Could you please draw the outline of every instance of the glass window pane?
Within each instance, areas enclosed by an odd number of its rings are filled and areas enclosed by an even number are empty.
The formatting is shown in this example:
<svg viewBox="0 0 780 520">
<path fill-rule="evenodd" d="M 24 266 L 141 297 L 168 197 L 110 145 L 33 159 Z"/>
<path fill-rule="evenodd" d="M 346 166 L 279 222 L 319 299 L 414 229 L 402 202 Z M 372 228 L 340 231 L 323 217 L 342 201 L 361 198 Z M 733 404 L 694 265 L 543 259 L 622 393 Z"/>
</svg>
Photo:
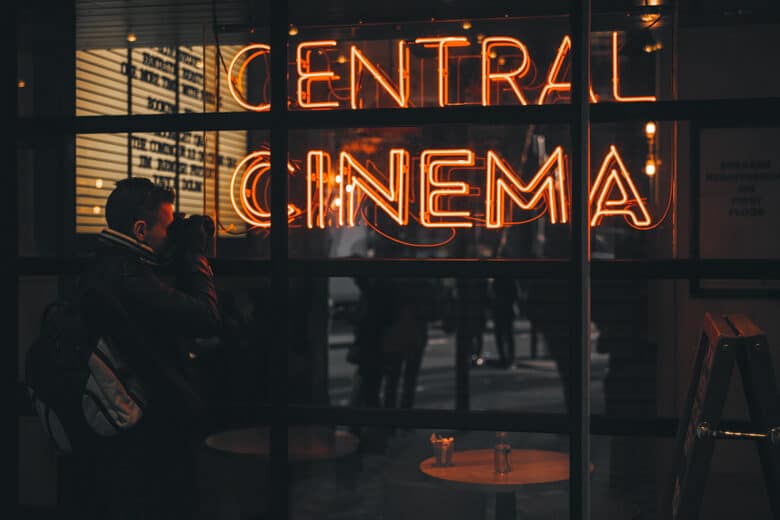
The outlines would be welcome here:
<svg viewBox="0 0 780 520">
<path fill-rule="evenodd" d="M 241 196 L 240 178 L 235 173 L 246 157 L 250 148 L 267 146 L 267 131 L 240 131 L 196 132 L 188 131 L 121 134 L 83 134 L 76 136 L 76 233 L 84 238 L 97 233 L 106 226 L 105 215 L 106 200 L 118 181 L 130 177 L 148 178 L 156 184 L 175 189 L 177 194 L 174 210 L 185 215 L 204 214 L 211 216 L 217 224 L 217 256 L 268 257 L 267 240 L 270 223 L 270 180 L 268 159 L 270 155 L 265 151 L 265 164 L 252 163 L 253 198 L 246 199 Z M 25 160 L 23 167 L 31 167 Z"/>
<path fill-rule="evenodd" d="M 568 132 L 565 126 L 483 126 L 356 129 L 344 131 L 296 131 L 290 136 L 290 256 L 311 258 L 355 256 L 385 258 L 405 257 L 476 258 L 563 258 L 568 254 Z M 318 248 L 314 249 L 309 237 L 316 237 Z"/>
<path fill-rule="evenodd" d="M 568 381 L 569 359 L 566 325 L 567 297 L 565 284 L 542 280 L 466 278 L 462 279 L 411 279 L 358 277 L 354 278 L 295 278 L 290 281 L 290 301 L 296 302 L 289 317 L 289 358 L 292 382 L 288 392 L 292 403 L 393 409 L 398 408 L 497 410 L 543 413 L 566 413 L 563 381 Z M 604 362 L 599 365 L 603 376 Z"/>
<path fill-rule="evenodd" d="M 61 32 L 75 50 L 75 90 L 75 115 L 163 114 L 243 110 L 231 93 L 232 87 L 244 93 L 257 78 L 254 69 L 235 85 L 227 85 L 228 65 L 236 51 L 256 38 L 267 39 L 268 29 L 257 22 L 267 20 L 267 4 L 254 2 L 249 4 L 230 1 L 190 6 L 183 12 L 180 6 L 160 4 L 128 7 L 119 12 L 109 6 L 84 5 L 78 2 L 75 8 L 75 32 Z"/>
<path fill-rule="evenodd" d="M 648 121 L 634 121 L 622 123 L 600 124 L 591 126 L 591 141 L 590 200 L 589 204 L 591 253 L 593 259 L 664 259 L 675 256 L 677 229 L 675 225 L 679 204 L 678 193 L 679 180 L 676 163 L 674 138 L 676 130 L 676 123 Z"/>
</svg>

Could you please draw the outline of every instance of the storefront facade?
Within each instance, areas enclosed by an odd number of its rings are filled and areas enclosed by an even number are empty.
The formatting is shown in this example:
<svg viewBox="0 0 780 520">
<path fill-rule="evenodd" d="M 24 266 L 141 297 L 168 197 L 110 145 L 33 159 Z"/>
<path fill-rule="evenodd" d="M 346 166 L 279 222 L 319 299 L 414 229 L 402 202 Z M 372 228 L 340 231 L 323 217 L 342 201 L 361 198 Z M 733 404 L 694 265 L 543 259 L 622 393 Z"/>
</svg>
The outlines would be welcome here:
<svg viewBox="0 0 780 520">
<path fill-rule="evenodd" d="M 443 2 L 436 6 L 327 6 L 305 2 L 124 5 L 77 2 L 61 6 L 15 6 L 14 156 L 15 184 L 8 192 L 17 248 L 12 288 L 17 351 L 10 363 L 18 380 L 45 302 L 69 292 L 105 220 L 105 201 L 118 179 L 141 176 L 177 190 L 176 212 L 210 215 L 218 225 L 211 258 L 235 330 L 229 355 L 206 354 L 193 364 L 220 410 L 212 417 L 215 430 L 237 425 L 269 428 L 268 457 L 261 469 L 261 507 L 272 518 L 301 518 L 300 483 L 309 477 L 290 469 L 288 428 L 325 427 L 339 431 L 408 429 L 422 436 L 448 431 L 465 444 L 493 448 L 492 431 L 512 432 L 514 448 L 552 446 L 569 456 L 569 483 L 546 498 L 554 514 L 596 518 L 616 502 L 661 518 L 672 504 L 676 436 L 705 313 L 746 315 L 766 332 L 775 367 L 779 366 L 777 198 L 779 75 L 771 65 L 777 9 L 756 5 L 738 13 L 681 2 L 575 2 L 531 9 L 504 5 L 477 9 L 469 2 Z M 418 405 L 373 407 L 344 393 L 363 366 L 344 364 L 340 332 L 354 345 L 370 282 L 384 286 L 375 303 L 391 325 L 378 325 L 373 356 L 392 360 L 415 333 L 398 322 L 405 311 L 424 324 L 422 372 L 411 391 Z M 62 473 L 29 409 L 19 403 L 17 502 L 26 507 L 51 507 L 62 493 Z M 490 342 L 500 313 L 492 307 L 503 279 L 519 292 L 511 334 L 532 370 L 544 359 L 554 375 L 552 401 L 526 386 L 533 372 L 508 379 L 475 362 L 503 352 Z M 742 445 L 719 448 L 710 471 L 717 486 L 762 481 L 754 453 Z M 418 475 L 386 476 L 385 500 L 413 504 Z M 425 394 L 437 348 L 446 349 L 446 397 Z M 744 396 L 732 387 L 723 417 L 748 430 Z M 704 513 L 726 515 L 728 510 L 712 491 L 704 501 Z M 771 507 L 759 494 L 751 511 L 761 515 Z M 522 490 L 517 505 L 546 500 Z M 403 514 L 385 503 L 366 514 Z M 744 471 L 735 466 L 746 457 L 755 464 Z"/>
</svg>

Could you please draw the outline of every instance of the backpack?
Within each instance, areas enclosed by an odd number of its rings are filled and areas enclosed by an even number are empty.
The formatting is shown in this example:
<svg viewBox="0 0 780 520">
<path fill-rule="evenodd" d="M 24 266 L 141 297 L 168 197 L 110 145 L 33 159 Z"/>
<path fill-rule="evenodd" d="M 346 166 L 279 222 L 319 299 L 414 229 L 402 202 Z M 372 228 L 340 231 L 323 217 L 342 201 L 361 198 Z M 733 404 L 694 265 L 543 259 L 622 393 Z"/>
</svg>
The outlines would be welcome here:
<svg viewBox="0 0 780 520">
<path fill-rule="evenodd" d="M 143 415 L 146 401 L 142 387 L 129 371 L 110 339 L 93 335 L 84 324 L 78 302 L 60 299 L 51 303 L 44 312 L 39 336 L 35 339 L 28 352 L 25 363 L 25 384 L 35 410 L 45 431 L 59 452 L 63 454 L 77 453 L 89 450 L 99 438 L 116 436 L 137 424 Z"/>
</svg>

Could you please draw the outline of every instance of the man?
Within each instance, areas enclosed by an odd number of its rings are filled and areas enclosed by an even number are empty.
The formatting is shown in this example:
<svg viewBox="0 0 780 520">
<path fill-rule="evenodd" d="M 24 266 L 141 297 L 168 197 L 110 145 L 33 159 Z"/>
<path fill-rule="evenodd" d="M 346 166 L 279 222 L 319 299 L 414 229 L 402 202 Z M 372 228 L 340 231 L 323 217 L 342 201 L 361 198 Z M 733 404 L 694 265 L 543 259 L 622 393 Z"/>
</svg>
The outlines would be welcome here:
<svg viewBox="0 0 780 520">
<path fill-rule="evenodd" d="M 96 489 L 92 496 L 102 503 L 96 512 L 102 518 L 192 518 L 196 506 L 194 452 L 197 420 L 204 407 L 186 376 L 187 352 L 179 346 L 184 338 L 215 336 L 220 327 L 213 273 L 204 254 L 214 229 L 208 217 L 197 216 L 174 221 L 174 192 L 143 178 L 131 178 L 119 182 L 108 198 L 105 209 L 108 227 L 99 236 L 100 246 L 96 252 L 94 263 L 81 280 L 80 299 L 85 322 L 94 334 L 109 338 L 145 391 L 144 414 L 138 424 L 96 446 Z M 166 280 L 166 269 L 172 281 Z"/>
</svg>

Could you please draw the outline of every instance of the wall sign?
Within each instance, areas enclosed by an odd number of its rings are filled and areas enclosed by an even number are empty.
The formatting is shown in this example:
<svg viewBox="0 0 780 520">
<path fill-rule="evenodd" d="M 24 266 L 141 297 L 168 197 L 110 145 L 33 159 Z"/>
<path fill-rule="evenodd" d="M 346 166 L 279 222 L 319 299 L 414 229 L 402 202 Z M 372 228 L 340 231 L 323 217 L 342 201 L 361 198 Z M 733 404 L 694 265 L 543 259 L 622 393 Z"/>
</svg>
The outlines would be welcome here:
<svg viewBox="0 0 780 520">
<path fill-rule="evenodd" d="M 777 224 L 780 218 L 780 127 L 708 127 L 694 126 L 692 138 L 693 148 L 692 218 L 693 226 L 691 250 L 694 257 L 721 259 L 780 259 L 780 242 L 777 238 Z M 692 286 L 697 295 L 732 296 L 780 295 L 780 284 L 776 281 L 746 280 L 701 280 Z"/>
</svg>

